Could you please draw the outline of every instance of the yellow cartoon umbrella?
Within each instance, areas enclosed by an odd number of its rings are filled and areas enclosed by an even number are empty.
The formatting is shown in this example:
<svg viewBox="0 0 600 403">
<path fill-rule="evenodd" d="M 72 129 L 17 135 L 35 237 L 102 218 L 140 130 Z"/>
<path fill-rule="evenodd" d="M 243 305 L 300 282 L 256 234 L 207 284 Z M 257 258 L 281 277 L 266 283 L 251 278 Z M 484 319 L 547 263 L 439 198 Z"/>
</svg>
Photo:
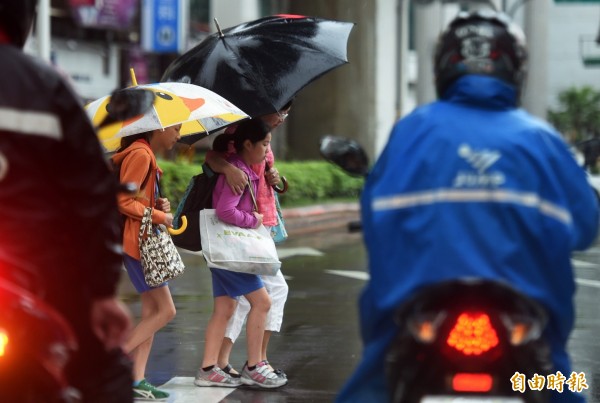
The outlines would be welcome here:
<svg viewBox="0 0 600 403">
<path fill-rule="evenodd" d="M 205 88 L 192 84 L 169 82 L 128 87 L 145 89 L 153 91 L 156 95 L 153 107 L 144 114 L 132 119 L 110 125 L 100 129 L 97 134 L 106 152 L 112 152 L 118 149 L 122 137 L 159 129 L 163 129 L 181 123 L 181 141 L 186 143 L 186 137 L 192 135 L 191 140 L 195 141 L 227 126 L 248 118 L 248 115 L 221 96 Z M 105 96 L 87 105 L 86 110 L 94 125 L 98 125 L 106 116 L 110 101 L 110 96 Z"/>
</svg>

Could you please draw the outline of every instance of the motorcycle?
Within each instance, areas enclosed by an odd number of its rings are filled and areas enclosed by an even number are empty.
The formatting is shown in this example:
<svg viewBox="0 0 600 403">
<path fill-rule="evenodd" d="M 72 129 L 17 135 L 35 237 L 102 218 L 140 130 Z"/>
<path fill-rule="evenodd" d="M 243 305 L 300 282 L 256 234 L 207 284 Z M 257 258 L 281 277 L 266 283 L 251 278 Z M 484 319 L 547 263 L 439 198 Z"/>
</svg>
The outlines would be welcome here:
<svg viewBox="0 0 600 403">
<path fill-rule="evenodd" d="M 71 403 L 80 401 L 81 397 L 78 391 L 69 385 L 64 371 L 70 357 L 77 348 L 77 340 L 67 321 L 51 306 L 46 303 L 37 295 L 19 286 L 11 277 L 14 273 L 11 267 L 0 266 L 0 380 L 2 401 L 11 402 L 36 403 L 51 402 Z M 150 91 L 135 89 L 122 89 L 114 92 L 108 110 L 108 117 L 97 127 L 99 128 L 140 115 L 152 106 L 155 95 Z M 131 185 L 124 185 L 119 191 L 131 191 Z"/>
<path fill-rule="evenodd" d="M 420 290 L 408 301 L 399 308 L 395 316 L 395 320 L 400 329 L 387 354 L 386 369 L 393 402 L 421 402 L 434 403 L 453 402 L 460 396 L 468 401 L 509 403 L 526 402 L 549 402 L 548 390 L 540 391 L 527 388 L 521 392 L 514 376 L 518 374 L 526 379 L 532 379 L 538 374 L 549 374 L 552 369 L 550 350 L 542 335 L 546 322 L 546 313 L 538 303 L 506 284 L 480 279 L 461 279 L 440 283 Z"/>
<path fill-rule="evenodd" d="M 526 388 L 522 384 L 540 374 L 548 374 L 553 369 L 548 342 L 542 336 L 548 316 L 540 304 L 505 283 L 475 278 L 462 278 L 443 282 L 419 289 L 397 309 L 394 318 L 399 330 L 388 349 L 384 366 L 392 403 L 410 403 L 485 402 L 508 403 L 531 402 L 540 403 L 549 401 L 549 391 Z M 353 140 L 327 135 L 320 142 L 320 152 L 325 159 L 339 166 L 351 175 L 364 176 L 368 175 L 368 157 L 360 145 Z M 352 227 L 359 227 L 355 222 Z"/>
</svg>

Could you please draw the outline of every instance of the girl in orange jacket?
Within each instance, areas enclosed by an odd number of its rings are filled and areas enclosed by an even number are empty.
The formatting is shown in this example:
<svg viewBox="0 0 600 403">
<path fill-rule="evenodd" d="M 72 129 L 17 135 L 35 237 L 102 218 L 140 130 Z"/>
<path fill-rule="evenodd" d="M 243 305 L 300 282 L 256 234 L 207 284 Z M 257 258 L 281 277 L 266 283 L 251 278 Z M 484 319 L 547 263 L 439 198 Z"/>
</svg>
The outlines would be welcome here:
<svg viewBox="0 0 600 403">
<path fill-rule="evenodd" d="M 145 207 L 153 207 L 151 223 L 172 226 L 173 217 L 170 211 L 170 204 L 167 199 L 158 197 L 158 181 L 162 173 L 156 162 L 155 153 L 171 149 L 179 138 L 180 124 L 165 129 L 124 137 L 119 150 L 112 158 L 114 163 L 120 167 L 120 183 L 136 183 L 140 189 L 136 194 L 120 194 L 118 198 L 119 211 L 126 216 L 123 233 L 124 264 L 131 280 L 136 289 L 141 295 L 141 320 L 133 330 L 125 346 L 125 351 L 131 355 L 133 362 L 134 396 L 151 401 L 163 401 L 170 397 L 168 393 L 158 389 L 145 380 L 145 370 L 155 333 L 173 319 L 176 313 L 174 303 L 167 282 L 157 287 L 150 287 L 145 282 L 140 256 L 138 236 Z"/>
</svg>

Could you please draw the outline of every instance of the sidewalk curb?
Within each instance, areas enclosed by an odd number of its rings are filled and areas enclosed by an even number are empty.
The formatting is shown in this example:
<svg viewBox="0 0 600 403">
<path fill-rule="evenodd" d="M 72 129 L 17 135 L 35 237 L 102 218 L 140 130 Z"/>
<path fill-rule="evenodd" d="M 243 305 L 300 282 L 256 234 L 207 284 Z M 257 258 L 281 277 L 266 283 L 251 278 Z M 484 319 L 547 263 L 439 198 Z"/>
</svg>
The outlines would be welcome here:
<svg viewBox="0 0 600 403">
<path fill-rule="evenodd" d="M 350 202 L 348 203 L 339 203 L 323 204 L 294 208 L 282 209 L 283 217 L 288 234 L 293 235 L 304 235 L 321 232 L 348 226 L 348 222 L 359 220 L 359 206 L 358 202 Z"/>
<path fill-rule="evenodd" d="M 338 203 L 314 205 L 292 208 L 283 208 L 282 211 L 283 217 L 286 221 L 289 218 L 307 217 L 329 214 L 334 214 L 344 212 L 359 212 L 359 206 L 358 202 L 349 202 L 347 203 Z"/>
</svg>

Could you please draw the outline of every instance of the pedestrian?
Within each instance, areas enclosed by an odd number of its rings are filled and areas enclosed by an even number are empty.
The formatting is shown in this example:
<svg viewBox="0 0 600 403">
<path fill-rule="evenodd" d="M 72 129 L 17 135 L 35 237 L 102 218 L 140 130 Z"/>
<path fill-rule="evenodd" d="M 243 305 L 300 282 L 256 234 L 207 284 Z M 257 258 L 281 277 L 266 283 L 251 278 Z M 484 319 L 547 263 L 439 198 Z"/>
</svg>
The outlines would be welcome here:
<svg viewBox="0 0 600 403">
<path fill-rule="evenodd" d="M 252 274 L 240 273 L 214 268 L 210 268 L 212 274 L 214 305 L 213 312 L 206 329 L 204 355 L 202 363 L 194 382 L 198 386 L 216 386 L 235 387 L 241 384 L 254 385 L 265 388 L 275 388 L 285 385 L 287 379 L 277 376 L 262 358 L 262 350 L 266 319 L 271 305 L 271 300 L 260 276 Z M 226 176 L 220 175 L 213 193 L 213 206 L 219 219 L 227 223 L 245 228 L 256 228 L 263 223 L 263 215 L 253 210 L 251 191 L 257 194 L 259 177 L 251 168 L 252 164 L 264 163 L 271 138 L 270 130 L 261 120 L 249 120 L 240 124 L 233 135 L 223 134 L 233 140 L 236 153 L 231 154 L 226 161 L 243 171 L 248 178 L 246 187 L 253 187 L 238 194 L 226 182 Z M 244 296 L 250 305 L 246 327 L 247 339 L 247 360 L 239 377 L 235 377 L 223 371 L 218 363 L 219 355 L 228 322 L 232 317 L 241 296 Z M 225 141 L 222 146 L 227 147 L 229 141 Z M 224 152 L 225 148 L 216 151 Z"/>
<path fill-rule="evenodd" d="M 167 282 L 153 288 L 146 284 L 140 258 L 139 233 L 145 208 L 152 207 L 152 223 L 172 227 L 173 216 L 170 212 L 170 204 L 168 199 L 159 196 L 159 182 L 162 172 L 158 166 L 155 155 L 173 148 L 179 137 L 180 124 L 163 129 L 159 129 L 122 138 L 120 148 L 112 158 L 115 165 L 120 166 L 120 183 L 135 183 L 139 188 L 139 192 L 132 194 L 121 193 L 118 198 L 119 210 L 126 216 L 123 232 L 123 262 L 132 283 L 141 297 L 141 320 L 133 330 L 125 346 L 125 351 L 133 357 L 133 393 L 136 398 L 148 401 L 164 401 L 169 397 L 168 393 L 157 388 L 145 379 L 145 371 L 155 334 L 175 317 L 176 310 Z"/>
<path fill-rule="evenodd" d="M 279 332 L 282 325 L 285 303 L 287 299 L 289 287 L 280 269 L 275 276 L 261 276 L 272 302 L 265 327 L 261 357 L 278 376 L 287 378 L 285 372 L 280 369 L 275 369 L 270 365 L 267 355 L 268 345 L 273 332 Z M 251 165 L 252 170 L 256 173 L 259 179 L 257 200 L 258 210 L 263 216 L 263 223 L 269 232 L 272 226 L 277 225 L 278 219 L 274 193 L 272 187 L 280 182 L 279 171 L 274 167 L 275 158 L 269 144 L 265 161 L 271 169 L 267 170 L 264 162 Z M 226 372 L 234 376 L 239 376 L 239 372 L 234 369 L 230 363 L 230 356 L 235 342 L 241 332 L 245 320 L 250 308 L 249 303 L 244 297 L 240 297 L 235 312 L 229 321 L 219 356 L 219 366 Z M 227 182 L 233 191 L 239 194 L 246 187 L 247 179 L 241 170 L 228 163 L 224 156 L 228 153 L 217 153 L 213 151 L 206 154 L 206 164 L 214 171 L 225 175 Z M 269 128 L 271 132 L 285 121 L 290 112 L 293 101 L 289 101 L 280 111 L 259 117 Z M 217 138 L 216 142 L 223 142 L 223 138 Z M 225 148 L 230 153 L 236 151 Z M 234 128 L 230 133 L 236 133 Z"/>
<path fill-rule="evenodd" d="M 79 391 L 83 402 L 131 402 L 131 365 L 121 349 L 130 327 L 129 313 L 116 295 L 121 269 L 118 233 L 117 186 L 106 162 L 95 132 L 78 96 L 54 68 L 24 53 L 22 48 L 30 31 L 37 4 L 36 0 L 0 0 L 0 73 L 0 206 L 0 266 L 3 277 L 41 298 L 64 317 L 74 332 L 79 349 L 70 356 L 66 368 L 67 383 Z M 1 384 L 2 400 L 17 401 L 10 398 L 16 385 Z M 34 382 L 39 382 L 41 374 L 29 373 Z M 26 394 L 22 389 L 16 394 L 24 399 Z"/>
<path fill-rule="evenodd" d="M 543 336 L 549 342 L 554 369 L 568 376 L 572 371 L 565 346 L 573 326 L 575 281 L 570 259 L 572 251 L 585 249 L 594 241 L 598 228 L 598 202 L 582 168 L 578 165 L 559 133 L 518 106 L 526 70 L 525 38 L 521 29 L 502 14 L 481 11 L 472 13 L 459 13 L 439 39 L 434 58 L 435 82 L 438 100 L 418 108 L 396 124 L 382 153 L 367 178 L 361 199 L 362 219 L 369 262 L 370 278 L 360 298 L 360 318 L 364 347 L 361 362 L 339 396 L 337 402 L 386 402 L 390 400 L 390 388 L 383 373 L 385 353 L 398 328 L 394 321 L 394 311 L 414 292 L 424 286 L 442 281 L 470 277 L 507 282 L 519 291 L 535 299 L 545 307 L 550 319 Z M 563 393 L 552 390 L 552 402 L 584 401 L 582 396 L 565 389 Z"/>
</svg>

